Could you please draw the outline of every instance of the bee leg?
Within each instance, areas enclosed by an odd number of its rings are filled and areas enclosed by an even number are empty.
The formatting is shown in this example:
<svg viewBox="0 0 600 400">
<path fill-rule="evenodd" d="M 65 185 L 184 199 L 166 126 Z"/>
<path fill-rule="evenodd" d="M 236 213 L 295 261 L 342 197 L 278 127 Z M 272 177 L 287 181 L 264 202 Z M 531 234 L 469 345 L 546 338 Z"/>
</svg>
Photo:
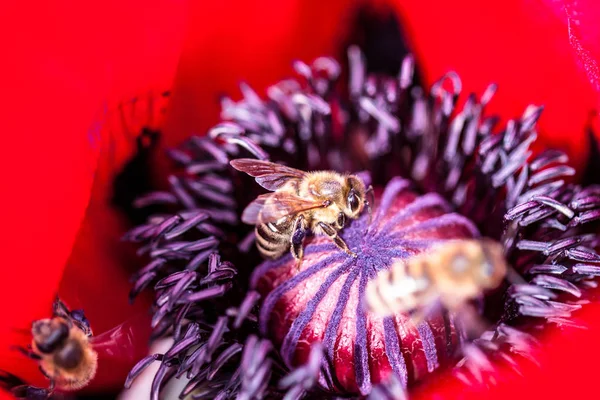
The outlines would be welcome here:
<svg viewBox="0 0 600 400">
<path fill-rule="evenodd" d="M 52 398 L 56 385 L 56 382 L 54 378 L 50 375 L 40 366 L 39 365 L 39 369 L 42 374 L 51 382 L 46 390 L 47 394 L 47 398 Z"/>
<path fill-rule="evenodd" d="M 352 252 L 347 245 L 343 239 L 339 236 L 337 231 L 330 225 L 323 222 L 318 222 L 319 226 L 328 237 L 330 237 L 337 246 L 348 254 L 353 257 L 357 257 L 356 253 Z"/>
<path fill-rule="evenodd" d="M 88 336 L 92 336 L 92 331 L 89 322 L 84 313 L 83 309 L 77 309 L 79 310 L 74 310 L 70 312 L 70 317 L 73 322 Z"/>
<path fill-rule="evenodd" d="M 57 295 L 53 304 L 53 316 L 63 318 L 68 324 L 70 329 L 72 327 L 73 323 L 73 319 L 72 319 L 70 310 L 67 307 L 60 299 Z"/>
<path fill-rule="evenodd" d="M 60 299 L 57 295 L 53 304 L 53 312 L 54 316 L 61 317 L 66 319 L 70 319 L 70 311 L 66 306 Z"/>
<path fill-rule="evenodd" d="M 18 399 L 39 400 L 44 400 L 49 399 L 50 393 L 45 389 L 25 384 L 25 382 L 16 376 L 6 371 L 0 370 L 0 387 L 11 392 L 12 395 Z"/>
<path fill-rule="evenodd" d="M 51 397 L 54 392 L 55 388 L 55 384 L 56 384 L 54 379 L 53 378 L 49 378 L 50 380 L 50 384 L 47 390 L 48 392 L 48 396 Z"/>
<path fill-rule="evenodd" d="M 83 310 L 75 310 L 71 311 L 57 296 L 53 305 L 54 315 L 66 319 L 70 324 L 74 324 L 78 327 L 88 336 L 92 336 L 92 331 L 88 321 L 84 314 Z"/>
<path fill-rule="evenodd" d="M 292 255 L 297 261 L 297 269 L 300 269 L 301 262 L 303 257 L 303 242 L 306 236 L 307 232 L 306 221 L 304 216 L 300 215 L 295 219 L 292 232 L 291 241 L 291 247 L 290 247 Z"/>
<path fill-rule="evenodd" d="M 27 385 L 22 385 L 14 387 L 9 391 L 18 399 L 39 400 L 45 400 L 51 398 L 51 394 L 48 390 L 33 386 Z"/>
<path fill-rule="evenodd" d="M 39 365 L 39 370 L 42 374 L 43 375 L 51 382 L 50 386 L 53 390 L 54 386 L 54 381 L 52 377 L 40 366 Z"/>
<path fill-rule="evenodd" d="M 27 357 L 37 361 L 41 360 L 41 358 L 38 354 L 34 353 L 31 349 L 27 349 L 23 347 L 19 346 L 14 346 L 11 348 L 17 351 L 18 351 Z"/>
</svg>

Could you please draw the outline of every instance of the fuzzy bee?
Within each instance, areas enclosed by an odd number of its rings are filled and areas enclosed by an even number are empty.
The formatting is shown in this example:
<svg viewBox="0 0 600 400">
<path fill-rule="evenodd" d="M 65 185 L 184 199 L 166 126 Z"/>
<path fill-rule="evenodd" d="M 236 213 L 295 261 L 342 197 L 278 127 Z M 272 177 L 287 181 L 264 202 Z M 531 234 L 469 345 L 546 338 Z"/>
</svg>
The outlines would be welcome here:
<svg viewBox="0 0 600 400">
<path fill-rule="evenodd" d="M 461 312 L 469 309 L 466 303 L 479 297 L 483 291 L 497 288 L 506 277 L 508 268 L 504 258 L 502 245 L 489 239 L 480 240 L 453 240 L 433 248 L 424 253 L 403 261 L 394 262 L 389 270 L 382 271 L 367 285 L 366 298 L 369 308 L 379 314 L 387 315 L 399 312 L 411 314 L 415 322 L 419 322 L 438 305 L 452 312 Z"/>
<path fill-rule="evenodd" d="M 331 171 L 306 172 L 271 162 L 253 159 L 237 159 L 230 162 L 233 167 L 255 178 L 262 187 L 273 192 L 262 195 L 249 204 L 242 214 L 242 221 L 255 226 L 256 242 L 259 251 L 264 258 L 275 259 L 281 257 L 288 249 L 299 263 L 303 256 L 303 242 L 309 230 L 318 235 L 326 235 L 342 250 L 354 257 L 355 255 L 338 233 L 345 225 L 348 219 L 357 219 L 366 206 L 370 212 L 370 204 L 365 197 L 367 193 L 372 192 L 372 188 L 366 188 L 363 182 L 355 175 L 346 175 Z"/>
<path fill-rule="evenodd" d="M 38 362 L 42 373 L 51 381 L 48 389 L 43 389 L 27 386 L 20 386 L 13 389 L 14 394 L 25 393 L 28 399 L 33 392 L 41 399 L 49 398 L 56 389 L 63 391 L 74 391 L 85 387 L 95 376 L 98 364 L 98 356 L 91 343 L 92 331 L 88 321 L 81 310 L 70 311 L 58 297 L 54 304 L 52 318 L 33 321 L 31 331 L 32 341 L 28 348 L 16 348 L 30 358 Z"/>
</svg>

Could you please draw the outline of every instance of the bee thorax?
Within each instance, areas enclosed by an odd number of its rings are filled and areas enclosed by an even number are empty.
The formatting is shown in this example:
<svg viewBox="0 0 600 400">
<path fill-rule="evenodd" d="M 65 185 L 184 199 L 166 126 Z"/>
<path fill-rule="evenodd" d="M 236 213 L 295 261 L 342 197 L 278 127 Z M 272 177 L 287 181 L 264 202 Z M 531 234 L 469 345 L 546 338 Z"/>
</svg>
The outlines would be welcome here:
<svg viewBox="0 0 600 400">
<path fill-rule="evenodd" d="M 54 354 L 54 362 L 59 366 L 66 369 L 73 369 L 77 367 L 82 361 L 84 357 L 84 351 L 78 341 L 72 340 L 68 340 L 65 344 L 61 349 Z"/>
</svg>

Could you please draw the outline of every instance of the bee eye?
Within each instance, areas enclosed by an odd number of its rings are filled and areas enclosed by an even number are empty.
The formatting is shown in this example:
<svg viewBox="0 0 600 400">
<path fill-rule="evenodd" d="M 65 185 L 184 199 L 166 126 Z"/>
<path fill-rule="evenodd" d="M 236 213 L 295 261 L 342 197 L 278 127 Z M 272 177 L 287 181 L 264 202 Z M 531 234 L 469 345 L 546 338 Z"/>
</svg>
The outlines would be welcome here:
<svg viewBox="0 0 600 400">
<path fill-rule="evenodd" d="M 50 353 L 53 351 L 66 340 L 69 334 L 69 328 L 66 324 L 62 323 L 57 324 L 53 321 L 48 322 L 46 321 L 39 321 L 33 324 L 32 330 L 35 340 L 36 345 L 41 353 Z"/>
<path fill-rule="evenodd" d="M 358 209 L 360 204 L 359 203 L 359 199 L 354 190 L 352 189 L 349 194 L 347 198 L 347 203 L 348 207 L 352 212 L 356 212 Z"/>
</svg>

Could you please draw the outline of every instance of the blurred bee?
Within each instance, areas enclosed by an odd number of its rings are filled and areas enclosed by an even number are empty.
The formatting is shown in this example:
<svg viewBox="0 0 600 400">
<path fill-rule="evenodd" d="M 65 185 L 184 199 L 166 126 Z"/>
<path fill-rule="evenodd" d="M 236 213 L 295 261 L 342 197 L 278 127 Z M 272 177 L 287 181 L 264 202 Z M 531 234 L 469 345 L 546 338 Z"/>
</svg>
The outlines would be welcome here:
<svg viewBox="0 0 600 400">
<path fill-rule="evenodd" d="M 19 399 L 41 400 L 62 398 L 61 391 L 76 391 L 88 385 L 94 377 L 98 366 L 98 357 L 120 363 L 130 363 L 142 357 L 143 346 L 137 349 L 134 344 L 139 340 L 135 328 L 147 324 L 146 313 L 141 313 L 118 325 L 98 335 L 93 335 L 89 323 L 82 310 L 69 310 L 58 297 L 53 304 L 52 318 L 33 321 L 31 330 L 23 333 L 32 334 L 32 342 L 27 348 L 17 347 L 14 348 L 38 363 L 41 371 L 50 381 L 49 388 L 41 388 L 25 384 L 22 380 L 9 372 L 0 370 L 0 386 L 9 391 Z"/>
<path fill-rule="evenodd" d="M 371 187 L 367 189 L 362 181 L 355 175 L 345 175 L 331 171 L 306 172 L 271 162 L 253 159 L 237 159 L 229 162 L 234 168 L 256 178 L 256 182 L 266 189 L 274 192 L 258 196 L 243 212 L 242 221 L 255 226 L 257 248 L 263 257 L 269 259 L 279 258 L 289 249 L 292 255 L 299 263 L 303 256 L 303 242 L 309 230 L 316 234 L 326 235 L 342 250 L 353 257 L 357 256 L 337 233 L 345 226 L 347 219 L 357 219 L 365 206 L 370 210 L 370 204 L 365 198 L 366 194 L 373 191 Z"/>
<path fill-rule="evenodd" d="M 503 248 L 499 243 L 489 239 L 480 240 L 452 240 L 407 260 L 393 263 L 389 270 L 382 271 L 368 284 L 366 294 L 367 304 L 374 312 L 385 315 L 401 312 L 411 314 L 414 322 L 419 324 L 436 306 L 442 306 L 451 312 L 472 311 L 469 317 L 473 317 L 474 311 L 466 303 L 479 297 L 483 291 L 497 288 L 507 275 L 508 268 L 503 253 Z"/>
<path fill-rule="evenodd" d="M 28 386 L 21 386 L 13 389 L 14 394 L 25 393 L 28 398 L 30 393 L 37 393 L 38 398 L 50 398 L 55 389 L 66 391 L 74 391 L 84 387 L 96 376 L 98 355 L 91 345 L 90 340 L 92 333 L 88 321 L 81 310 L 71 311 L 57 298 L 54 304 L 53 318 L 38 320 L 32 323 L 31 333 L 33 337 L 31 345 L 26 348 L 16 348 L 21 352 L 39 363 L 41 372 L 50 380 L 50 386 L 47 390 Z"/>
</svg>

